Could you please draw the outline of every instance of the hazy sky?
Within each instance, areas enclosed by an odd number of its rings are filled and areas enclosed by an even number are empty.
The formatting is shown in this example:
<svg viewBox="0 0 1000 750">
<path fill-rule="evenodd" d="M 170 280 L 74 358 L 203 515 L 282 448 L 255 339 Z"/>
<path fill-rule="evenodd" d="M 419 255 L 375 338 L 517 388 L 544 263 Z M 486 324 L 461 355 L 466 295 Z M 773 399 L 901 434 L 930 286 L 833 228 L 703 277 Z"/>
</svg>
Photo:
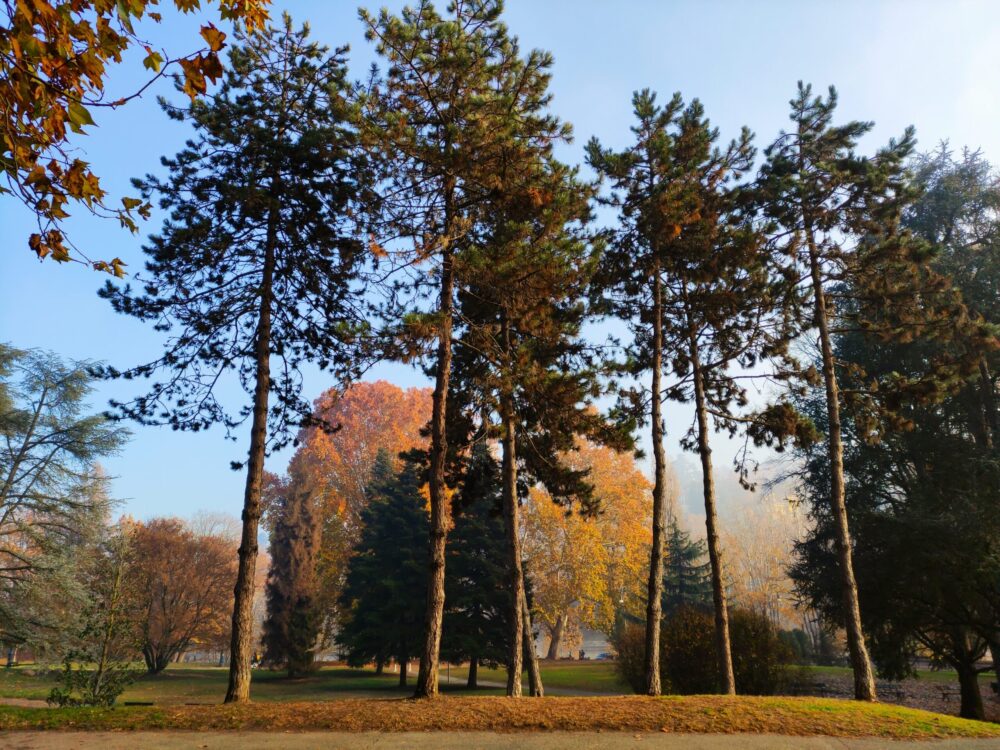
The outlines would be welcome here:
<svg viewBox="0 0 1000 750">
<path fill-rule="evenodd" d="M 832 83 L 840 90 L 840 119 L 874 120 L 877 125 L 865 144 L 869 151 L 913 123 L 924 150 L 947 138 L 954 147 L 982 148 L 987 158 L 1000 161 L 1000 2 L 837 1 L 671 2 L 664 0 L 507 0 L 506 21 L 525 47 L 541 47 L 554 53 L 553 110 L 574 125 L 576 141 L 560 153 L 563 159 L 579 162 L 586 139 L 595 134 L 607 145 L 620 145 L 629 138 L 631 92 L 649 86 L 665 99 L 674 91 L 700 99 L 726 139 L 748 124 L 762 147 L 787 123 L 788 103 L 800 78 L 823 90 Z M 0 339 L 16 346 L 47 348 L 67 357 L 93 359 L 125 367 L 156 356 L 160 341 L 148 327 L 114 314 L 95 292 L 105 279 L 80 267 L 38 263 L 25 245 L 33 220 L 16 200 L 0 195 Z M 242 501 L 242 476 L 229 470 L 229 461 L 245 456 L 246 441 L 226 442 L 219 430 L 197 435 L 137 426 L 128 448 L 106 463 L 127 511 L 137 516 L 189 515 L 201 508 L 238 514 Z M 129 192 L 129 178 L 158 169 L 160 155 L 173 154 L 188 136 L 186 126 L 167 120 L 155 103 L 155 94 L 174 95 L 170 85 L 163 81 L 140 99 L 117 111 L 94 112 L 97 124 L 88 137 L 75 139 L 114 198 Z M 296 21 L 309 21 L 316 39 L 335 47 L 349 42 L 353 72 L 360 77 L 375 58 L 358 22 L 355 3 L 338 0 L 274 1 L 273 12 L 289 11 Z M 109 222 L 78 216 L 68 225 L 77 243 L 95 258 L 122 257 L 133 269 L 141 266 L 140 240 Z M 164 4 L 164 24 L 141 29 L 154 44 L 175 54 L 196 49 L 199 17 L 180 17 Z M 110 74 L 112 97 L 133 91 L 143 72 L 136 56 Z M 404 385 L 425 384 L 422 374 L 400 365 L 383 365 L 371 374 Z M 676 440 L 689 424 L 687 412 L 673 407 L 668 413 L 671 454 L 678 453 Z M 327 385 L 317 374 L 307 377 L 307 396 L 312 399 Z M 731 459 L 730 447 L 720 443 L 716 463 L 725 468 Z M 102 385 L 94 397 L 94 408 L 102 408 L 111 391 Z M 269 469 L 283 470 L 288 453 L 272 458 Z M 156 217 L 142 228 L 144 233 L 157 229 Z"/>
</svg>

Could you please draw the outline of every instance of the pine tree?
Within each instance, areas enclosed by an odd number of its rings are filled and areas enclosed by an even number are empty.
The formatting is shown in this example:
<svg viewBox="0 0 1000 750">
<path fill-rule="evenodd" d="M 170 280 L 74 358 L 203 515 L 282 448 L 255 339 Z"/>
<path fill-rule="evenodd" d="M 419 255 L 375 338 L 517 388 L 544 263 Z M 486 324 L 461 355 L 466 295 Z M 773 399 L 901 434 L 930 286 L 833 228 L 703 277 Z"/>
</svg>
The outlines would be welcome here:
<svg viewBox="0 0 1000 750">
<path fill-rule="evenodd" d="M 691 540 L 689 533 L 683 530 L 675 519 L 672 519 L 668 527 L 665 543 L 665 559 L 662 589 L 662 609 L 665 617 L 669 617 L 683 607 L 707 608 L 712 606 L 713 598 L 712 576 L 710 563 L 704 561 L 707 550 L 705 542 Z"/>
<path fill-rule="evenodd" d="M 811 87 L 800 83 L 797 97 L 791 101 L 793 132 L 782 133 L 767 150 L 759 181 L 768 216 L 776 223 L 776 256 L 790 280 L 804 279 L 791 294 L 813 309 L 807 326 L 816 328 L 826 396 L 826 422 L 830 465 L 830 505 L 836 529 L 835 543 L 845 605 L 843 611 L 857 700 L 876 700 L 875 683 L 862 626 L 845 495 L 841 408 L 847 403 L 870 413 L 869 427 L 906 428 L 906 421 L 896 416 L 905 402 L 928 403 L 944 397 L 976 363 L 972 348 L 930 360 L 922 371 L 903 378 L 892 372 L 877 381 L 860 371 L 838 371 L 833 339 L 837 333 L 860 329 L 884 342 L 905 343 L 918 337 L 944 345 L 960 333 L 970 342 L 983 342 L 989 333 L 972 319 L 947 280 L 931 268 L 932 248 L 901 226 L 902 214 L 915 197 L 905 164 L 915 145 L 913 128 L 868 159 L 855 152 L 857 142 L 873 125 L 857 121 L 838 126 L 832 124 L 838 98 L 832 86 L 827 99 L 812 96 Z M 845 375 L 853 379 L 851 388 L 841 388 Z"/>
<path fill-rule="evenodd" d="M 267 614 L 263 629 L 264 659 L 270 663 L 286 665 L 290 677 L 301 677 L 312 669 L 315 649 L 320 630 L 321 618 L 317 600 L 316 559 L 319 549 L 321 528 L 315 515 L 311 494 L 290 481 L 286 486 L 278 507 L 269 508 L 268 513 L 273 519 L 273 532 L 270 545 L 271 562 L 266 585 Z"/>
<path fill-rule="evenodd" d="M 444 617 L 442 653 L 450 662 L 469 662 L 468 688 L 476 688 L 478 667 L 484 665 L 494 668 L 506 663 L 509 657 L 510 620 L 512 613 L 501 492 L 500 468 L 485 442 L 478 442 L 472 451 L 457 500 L 454 527 L 450 535 L 446 585 L 447 605 Z"/>
<path fill-rule="evenodd" d="M 230 681 L 226 702 L 249 701 L 253 585 L 264 458 L 269 450 L 282 446 L 311 415 L 310 405 L 300 398 L 300 365 L 307 358 L 334 369 L 337 379 L 351 378 L 357 362 L 356 342 L 365 325 L 360 314 L 361 299 L 355 287 L 363 248 L 356 239 L 352 216 L 365 209 L 365 168 L 357 153 L 343 51 L 332 53 L 307 39 L 307 30 L 296 31 L 286 15 L 283 26 L 244 38 L 231 54 L 231 67 L 216 94 L 183 110 L 162 103 L 169 116 L 191 122 L 197 135 L 174 158 L 162 160 L 169 177 L 136 181 L 143 194 L 170 214 L 160 234 L 149 238 L 146 273 L 135 275 L 142 292 L 107 285 L 102 293 L 118 311 L 149 322 L 169 335 L 162 358 L 123 372 L 108 369 L 108 376 L 161 378 L 148 393 L 126 403 L 116 403 L 119 413 L 145 424 L 169 424 L 173 429 L 198 431 L 220 422 L 230 434 L 247 420 L 251 421 L 238 580 L 233 617 Z M 217 384 L 235 378 L 251 401 L 234 414 L 218 399 Z"/>
<path fill-rule="evenodd" d="M 345 650 L 349 664 L 360 666 L 370 661 L 383 663 L 391 656 L 400 666 L 400 686 L 407 685 L 407 664 L 420 648 L 424 635 L 424 608 L 426 604 L 428 519 L 418 469 L 410 462 L 397 474 L 393 472 L 391 460 L 385 451 L 380 451 L 373 468 L 369 503 L 362 512 L 363 528 L 360 541 L 349 563 L 340 604 L 344 617 L 336 640 Z"/>
<path fill-rule="evenodd" d="M 511 187 L 531 188 L 521 177 L 526 159 L 535 174 L 539 154 L 546 156 L 553 143 L 566 137 L 566 128 L 546 115 L 549 56 L 536 51 L 522 57 L 516 40 L 501 21 L 501 0 L 450 3 L 447 18 L 424 0 L 396 17 L 384 11 L 375 18 L 362 10 L 368 36 L 389 65 L 384 80 L 373 79 L 366 103 L 367 140 L 385 164 L 388 188 L 383 206 L 386 237 L 410 239 L 414 245 L 400 255 L 401 264 L 428 269 L 412 286 L 415 305 L 405 316 L 393 310 L 391 316 L 404 321 L 397 331 L 404 357 L 418 354 L 434 342 L 431 371 L 435 380 L 430 435 L 431 562 L 426 631 L 416 695 L 429 698 L 437 694 L 438 665 L 443 611 L 447 531 L 450 512 L 450 493 L 446 485 L 449 426 L 453 338 L 462 321 L 456 317 L 456 296 L 482 268 L 468 255 L 478 245 L 485 215 L 516 196 Z M 433 295 L 436 299 L 431 310 L 421 309 L 419 301 Z M 518 197 L 529 204 L 543 197 L 524 191 Z"/>
</svg>

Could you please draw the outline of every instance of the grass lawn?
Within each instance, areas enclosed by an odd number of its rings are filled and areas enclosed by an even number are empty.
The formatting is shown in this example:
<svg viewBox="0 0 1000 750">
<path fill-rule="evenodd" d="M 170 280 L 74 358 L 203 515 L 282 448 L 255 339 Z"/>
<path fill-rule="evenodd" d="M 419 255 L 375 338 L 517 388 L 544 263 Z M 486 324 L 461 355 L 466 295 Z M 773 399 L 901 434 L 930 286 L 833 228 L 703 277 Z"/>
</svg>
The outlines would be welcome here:
<svg viewBox="0 0 1000 750">
<path fill-rule="evenodd" d="M 309 677 L 291 680 L 281 672 L 254 670 L 251 692 L 252 700 L 269 702 L 320 701 L 346 697 L 408 697 L 411 693 L 416 670 L 411 671 L 410 688 L 398 688 L 398 674 L 375 675 L 373 671 L 334 667 L 324 667 Z M 127 688 L 119 702 L 153 702 L 157 705 L 180 705 L 194 703 L 220 704 L 227 688 L 228 670 L 224 668 L 184 665 L 173 665 L 159 675 L 143 675 Z M 52 676 L 32 673 L 34 668 L 19 667 L 14 669 L 0 669 L 0 698 L 12 698 L 44 700 L 58 680 Z M 453 685 L 442 684 L 443 691 L 470 694 L 464 688 L 464 675 L 462 681 L 455 680 L 453 668 Z M 475 695 L 502 694 L 500 689 L 480 689 Z"/>
<path fill-rule="evenodd" d="M 315 730 L 344 731 L 544 731 L 549 730 L 702 733 L 770 733 L 799 736 L 874 737 L 897 739 L 920 739 L 965 737 L 1000 738 L 1000 726 L 884 704 L 865 704 L 840 700 L 805 698 L 697 696 L 651 698 L 639 696 L 617 697 L 575 697 L 513 700 L 501 697 L 446 696 L 433 701 L 352 699 L 305 703 L 264 702 L 242 706 L 125 707 L 112 709 L 60 709 L 0 707 L 0 730 L 53 729 L 94 730 L 242 730 L 292 731 Z"/>
<path fill-rule="evenodd" d="M 398 674 L 387 673 L 377 677 L 372 670 L 359 670 L 340 667 L 324 667 L 309 677 L 291 680 L 281 672 L 254 670 L 251 697 L 256 701 L 319 701 L 347 697 L 405 697 L 410 695 L 415 675 L 415 664 L 410 679 L 411 688 L 398 688 Z M 198 665 L 173 665 L 157 676 L 142 675 L 121 696 L 120 702 L 153 702 L 158 705 L 180 705 L 188 703 L 219 703 L 226 692 L 228 669 Z M 616 675 L 612 662 L 542 662 L 542 673 L 544 686 L 590 693 L 622 694 L 630 692 Z M 57 680 L 50 675 L 34 674 L 34 667 L 0 668 L 0 698 L 45 700 Z M 465 689 L 467 667 L 453 667 L 441 670 L 440 680 L 442 691 L 451 694 L 471 694 Z M 506 684 L 506 671 L 480 668 L 479 677 L 482 682 Z M 480 687 L 474 695 L 500 695 L 504 690 L 496 687 Z"/>
</svg>

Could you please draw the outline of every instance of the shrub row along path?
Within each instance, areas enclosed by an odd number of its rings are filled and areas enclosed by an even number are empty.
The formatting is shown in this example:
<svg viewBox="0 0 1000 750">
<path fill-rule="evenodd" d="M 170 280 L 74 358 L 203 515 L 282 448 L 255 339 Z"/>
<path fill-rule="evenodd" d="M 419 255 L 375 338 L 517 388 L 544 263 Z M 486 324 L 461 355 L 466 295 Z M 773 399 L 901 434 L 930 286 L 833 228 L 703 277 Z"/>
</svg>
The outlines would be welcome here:
<svg viewBox="0 0 1000 750">
<path fill-rule="evenodd" d="M 0 733 L 0 746 L 9 750 L 131 750 L 137 746 L 148 750 L 176 750 L 192 748 L 208 748 L 212 750 L 314 750 L 318 749 L 383 750 L 402 748 L 417 750 L 504 750 L 514 746 L 528 750 L 555 750 L 565 748 L 576 750 L 889 750 L 916 748 L 931 750 L 985 750 L 1000 747 L 1000 740 L 970 739 L 911 741 L 768 735 L 745 735 L 637 734 L 617 732 L 554 732 L 512 736 L 508 734 L 480 732 L 399 733 L 394 734 L 317 732 L 287 733 L 241 732 L 143 732 L 134 734 L 57 732 Z"/>
</svg>

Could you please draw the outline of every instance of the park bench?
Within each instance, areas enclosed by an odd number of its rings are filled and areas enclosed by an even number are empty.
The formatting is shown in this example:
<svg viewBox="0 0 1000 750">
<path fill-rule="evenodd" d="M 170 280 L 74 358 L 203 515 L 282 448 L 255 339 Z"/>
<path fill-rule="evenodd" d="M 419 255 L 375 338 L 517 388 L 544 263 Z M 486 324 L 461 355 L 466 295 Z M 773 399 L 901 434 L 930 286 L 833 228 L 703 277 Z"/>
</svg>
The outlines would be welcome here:
<svg viewBox="0 0 1000 750">
<path fill-rule="evenodd" d="M 941 687 L 940 690 L 942 700 L 948 702 L 954 697 L 960 697 L 961 693 L 958 688 L 949 685 Z"/>
<path fill-rule="evenodd" d="M 896 683 L 887 683 L 879 687 L 879 693 L 887 696 L 891 696 L 898 700 L 903 700 L 908 696 L 902 683 Z"/>
</svg>

